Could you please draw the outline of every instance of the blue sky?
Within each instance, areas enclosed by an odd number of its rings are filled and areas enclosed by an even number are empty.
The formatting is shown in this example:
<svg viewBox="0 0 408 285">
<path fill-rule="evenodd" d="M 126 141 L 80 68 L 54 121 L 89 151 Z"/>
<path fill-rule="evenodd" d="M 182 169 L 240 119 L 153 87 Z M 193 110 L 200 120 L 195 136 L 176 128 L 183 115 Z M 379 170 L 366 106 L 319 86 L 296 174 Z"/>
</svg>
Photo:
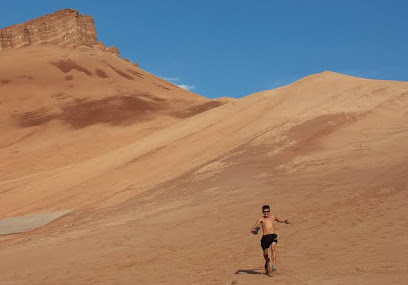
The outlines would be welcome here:
<svg viewBox="0 0 408 285">
<path fill-rule="evenodd" d="M 241 97 L 260 90 L 271 89 L 288 84 L 307 75 L 327 70 L 368 78 L 408 81 L 408 1 L 404 0 L 260 0 L 253 1 L 225 0 L 212 1 L 178 0 L 133 0 L 101 1 L 81 0 L 70 1 L 58 0 L 12 0 L 0 8 L 0 27 L 5 27 L 65 8 L 77 9 L 82 14 L 94 17 L 99 40 L 108 45 L 114 45 L 118 47 L 122 56 L 140 64 L 143 69 L 191 89 L 195 92 L 210 98 L 227 96 L 232 97 Z"/>
</svg>

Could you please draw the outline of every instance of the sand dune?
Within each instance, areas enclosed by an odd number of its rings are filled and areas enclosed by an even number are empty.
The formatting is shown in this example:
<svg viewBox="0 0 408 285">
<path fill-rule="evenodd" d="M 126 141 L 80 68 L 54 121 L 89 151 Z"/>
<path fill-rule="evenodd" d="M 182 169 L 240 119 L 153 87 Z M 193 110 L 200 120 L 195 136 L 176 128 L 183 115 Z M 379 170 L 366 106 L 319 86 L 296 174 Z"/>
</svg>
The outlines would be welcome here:
<svg viewBox="0 0 408 285">
<path fill-rule="evenodd" d="M 72 208 L 75 212 L 39 229 L 19 235 L 0 237 L 0 272 L 3 284 L 146 284 L 248 284 L 267 282 L 282 284 L 406 284 L 408 280 L 408 237 L 406 233 L 408 218 L 408 83 L 362 79 L 329 72 L 311 75 L 288 86 L 252 94 L 238 100 L 226 99 L 210 100 L 177 87 L 114 56 L 93 50 L 74 50 L 45 45 L 0 52 L 1 131 L 0 166 L 0 218 Z M 272 278 L 264 275 L 259 239 L 248 233 L 265 202 L 271 204 L 273 213 L 292 219 L 293 225 L 278 226 L 278 271 Z"/>
</svg>

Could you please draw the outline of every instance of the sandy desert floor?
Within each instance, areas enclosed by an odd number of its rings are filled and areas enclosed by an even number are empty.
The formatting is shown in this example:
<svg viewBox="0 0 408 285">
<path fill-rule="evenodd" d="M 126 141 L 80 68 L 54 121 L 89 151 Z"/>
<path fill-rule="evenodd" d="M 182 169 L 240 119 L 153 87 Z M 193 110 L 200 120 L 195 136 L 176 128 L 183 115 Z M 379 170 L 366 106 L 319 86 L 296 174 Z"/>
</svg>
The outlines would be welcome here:
<svg viewBox="0 0 408 285">
<path fill-rule="evenodd" d="M 15 235 L 0 236 L 0 268 L 1 284 L 264 284 L 408 284 L 408 83 L 361 79 L 330 72 L 311 75 L 285 87 L 252 94 L 241 99 L 210 100 L 171 85 L 121 60 L 94 52 L 65 50 L 46 46 L 1 52 L 0 61 L 4 64 L 0 70 L 1 113 L 0 184 L 0 218 L 69 209 L 74 212 L 36 230 Z M 250 229 L 260 215 L 262 204 L 270 204 L 272 213 L 292 221 L 290 225 L 278 224 L 278 271 L 270 277 L 263 274 L 263 259 L 258 236 L 251 235 Z M 18 64 L 13 58 L 24 58 L 24 66 Z M 107 77 L 97 76 L 96 69 L 102 70 Z"/>
</svg>

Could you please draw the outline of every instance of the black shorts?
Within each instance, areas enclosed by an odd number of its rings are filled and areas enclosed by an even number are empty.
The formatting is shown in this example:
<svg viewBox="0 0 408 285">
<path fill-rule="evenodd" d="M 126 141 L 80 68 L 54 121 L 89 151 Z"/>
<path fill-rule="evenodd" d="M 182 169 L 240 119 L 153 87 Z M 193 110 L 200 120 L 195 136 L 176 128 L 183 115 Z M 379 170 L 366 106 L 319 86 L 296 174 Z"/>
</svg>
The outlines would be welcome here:
<svg viewBox="0 0 408 285">
<path fill-rule="evenodd" d="M 273 242 L 277 243 L 277 235 L 275 234 L 267 234 L 269 235 L 264 235 L 261 240 L 261 246 L 263 250 L 264 250 L 270 247 Z"/>
</svg>

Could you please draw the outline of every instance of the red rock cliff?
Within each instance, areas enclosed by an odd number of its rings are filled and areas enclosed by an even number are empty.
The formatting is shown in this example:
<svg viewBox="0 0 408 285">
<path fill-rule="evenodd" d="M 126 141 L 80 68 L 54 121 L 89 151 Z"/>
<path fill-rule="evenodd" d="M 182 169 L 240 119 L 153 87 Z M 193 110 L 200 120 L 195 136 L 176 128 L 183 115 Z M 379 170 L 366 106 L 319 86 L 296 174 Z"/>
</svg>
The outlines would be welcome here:
<svg viewBox="0 0 408 285">
<path fill-rule="evenodd" d="M 31 45 L 42 44 L 46 43 L 57 44 L 63 46 L 76 47 L 85 46 L 94 47 L 97 43 L 97 37 L 93 19 L 89 16 L 80 15 L 78 11 L 70 9 L 64 9 L 48 15 L 28 21 L 24 23 L 15 25 L 0 29 L 0 50 L 11 48 L 16 48 Z M 116 55 L 119 55 L 117 51 Z"/>
</svg>

